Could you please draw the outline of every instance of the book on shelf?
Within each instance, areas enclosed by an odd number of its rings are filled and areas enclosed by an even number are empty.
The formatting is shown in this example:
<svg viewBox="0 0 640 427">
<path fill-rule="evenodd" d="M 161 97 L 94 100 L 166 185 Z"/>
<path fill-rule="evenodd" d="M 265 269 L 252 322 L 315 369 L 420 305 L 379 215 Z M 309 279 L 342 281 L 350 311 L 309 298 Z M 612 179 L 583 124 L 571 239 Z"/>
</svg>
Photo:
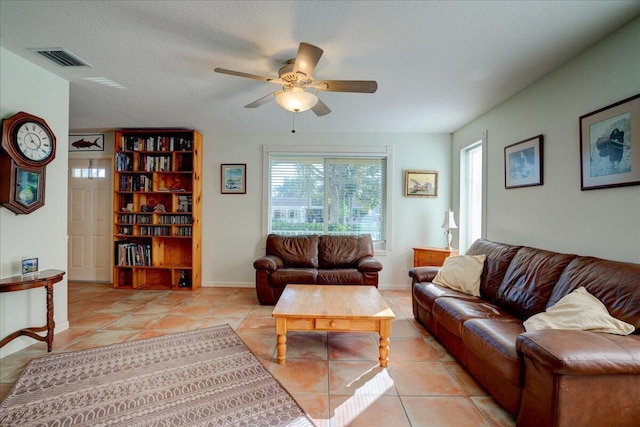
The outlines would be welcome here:
<svg viewBox="0 0 640 427">
<path fill-rule="evenodd" d="M 178 208 L 178 212 L 191 212 L 192 208 L 192 196 L 190 195 L 179 195 L 178 198 L 179 203 Z"/>
<path fill-rule="evenodd" d="M 131 155 L 130 155 L 126 153 L 116 153 L 115 161 L 116 165 L 116 171 L 131 171 L 133 166 Z"/>
<path fill-rule="evenodd" d="M 121 175 L 120 180 L 119 191 L 136 191 L 148 192 L 152 191 L 153 181 L 151 177 L 146 175 L 141 175 L 138 174 L 134 175 Z"/>
<path fill-rule="evenodd" d="M 164 155 L 159 156 L 155 155 L 141 155 L 139 159 L 139 170 L 150 171 L 162 172 L 166 172 L 171 171 L 171 157 Z"/>
<path fill-rule="evenodd" d="M 116 261 L 116 265 L 121 266 L 151 266 L 151 245 L 146 243 L 139 243 L 123 240 L 116 242 L 114 258 Z"/>
<path fill-rule="evenodd" d="M 131 135 L 123 134 L 121 140 L 121 150 L 126 151 L 193 151 L 193 143 L 191 138 L 184 137 L 176 135 L 172 136 L 155 136 L 151 135 L 147 136 Z"/>
</svg>

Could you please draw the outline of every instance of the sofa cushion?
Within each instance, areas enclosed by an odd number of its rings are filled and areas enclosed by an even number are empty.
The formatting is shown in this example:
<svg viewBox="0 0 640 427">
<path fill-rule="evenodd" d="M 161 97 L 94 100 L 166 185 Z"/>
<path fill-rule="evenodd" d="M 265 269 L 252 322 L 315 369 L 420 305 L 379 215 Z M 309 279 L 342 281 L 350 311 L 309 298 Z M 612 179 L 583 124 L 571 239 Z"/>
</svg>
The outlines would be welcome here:
<svg viewBox="0 0 640 427">
<path fill-rule="evenodd" d="M 432 314 L 439 325 L 448 330 L 456 336 L 460 337 L 462 333 L 462 327 L 465 321 L 475 318 L 502 318 L 513 319 L 513 317 L 497 306 L 483 300 L 477 297 L 473 297 L 473 299 L 465 299 L 445 297 L 441 297 L 434 302 Z"/>
<path fill-rule="evenodd" d="M 485 254 L 473 256 L 466 255 L 447 257 L 442 267 L 433 280 L 433 283 L 444 286 L 474 296 L 480 296 L 480 276 L 482 272 L 486 256 Z"/>
<path fill-rule="evenodd" d="M 266 255 L 274 255 L 281 258 L 285 267 L 302 268 L 318 268 L 318 249 L 319 235 L 293 236 L 284 236 L 272 234 L 267 237 Z"/>
<path fill-rule="evenodd" d="M 493 242 L 485 239 L 477 239 L 467 251 L 465 255 L 477 255 L 484 254 L 487 256 L 481 277 L 480 290 L 482 297 L 492 302 L 496 302 L 498 289 L 513 258 L 517 252 L 522 246 L 516 246 L 497 242 Z"/>
<path fill-rule="evenodd" d="M 363 283 L 363 274 L 356 269 L 334 269 L 324 270 L 318 270 L 317 283 L 320 284 L 344 284 L 355 285 Z"/>
<path fill-rule="evenodd" d="M 583 287 L 579 287 L 546 310 L 531 317 L 524 322 L 525 331 L 548 329 L 566 329 L 608 333 L 620 335 L 628 335 L 634 331 L 634 327 L 611 316 L 602 302 L 592 295 Z"/>
<path fill-rule="evenodd" d="M 498 290 L 498 304 L 524 320 L 529 317 L 540 312 L 544 311 L 552 291 L 565 267 L 574 259 L 575 255 L 564 254 L 527 247 L 523 247 L 515 255 Z"/>
<path fill-rule="evenodd" d="M 433 305 L 438 298 L 443 297 L 452 297 L 479 301 L 478 298 L 446 287 L 429 282 L 417 283 L 413 284 L 412 293 L 412 298 L 419 304 L 431 313 L 433 310 Z"/>
<path fill-rule="evenodd" d="M 516 345 L 518 352 L 526 358 L 532 359 L 539 366 L 554 373 L 565 375 L 640 375 L 640 335 L 635 334 L 624 336 L 583 331 L 569 330 L 540 330 L 521 334 L 517 338 Z M 640 386 L 635 389 L 640 391 Z"/>
<path fill-rule="evenodd" d="M 316 269 L 292 268 L 282 268 L 272 273 L 270 282 L 272 287 L 284 288 L 288 284 L 312 284 L 316 283 L 318 272 Z"/>
<path fill-rule="evenodd" d="M 319 253 L 319 268 L 323 269 L 334 268 L 353 268 L 357 266 L 357 262 L 362 258 L 369 256 L 373 256 L 373 245 L 370 235 L 344 236 L 323 235 L 319 237 L 319 243 L 318 247 Z"/>
<path fill-rule="evenodd" d="M 521 385 L 522 371 L 522 360 L 517 351 L 516 344 L 517 337 L 525 331 L 521 321 L 514 318 L 504 319 L 470 319 L 464 323 L 462 331 L 462 338 L 467 350 L 487 365 L 492 367 L 498 374 L 513 384 L 519 386 Z"/>
<path fill-rule="evenodd" d="M 614 317 L 634 326 L 638 334 L 640 331 L 640 264 L 636 264 L 613 261 L 589 257 L 580 256 L 575 258 L 564 270 L 552 292 L 547 307 L 554 305 L 563 297 L 580 286 L 584 286 L 589 293 L 593 295 L 605 305 L 609 313 Z"/>
</svg>

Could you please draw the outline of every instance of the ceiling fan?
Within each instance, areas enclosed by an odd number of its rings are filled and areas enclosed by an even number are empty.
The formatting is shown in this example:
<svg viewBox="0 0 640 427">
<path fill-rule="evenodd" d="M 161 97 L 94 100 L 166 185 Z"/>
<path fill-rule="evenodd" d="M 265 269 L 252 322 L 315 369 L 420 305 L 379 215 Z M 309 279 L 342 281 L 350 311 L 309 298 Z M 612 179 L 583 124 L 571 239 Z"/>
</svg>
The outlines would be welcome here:
<svg viewBox="0 0 640 427">
<path fill-rule="evenodd" d="M 274 99 L 284 109 L 296 113 L 311 109 L 318 116 L 324 116 L 332 111 L 317 96 L 317 91 L 343 92 L 374 93 L 377 89 L 377 81 L 353 80 L 313 80 L 313 72 L 323 53 L 322 49 L 310 44 L 301 42 L 295 58 L 288 60 L 278 71 L 278 78 L 272 78 L 215 67 L 214 72 L 264 81 L 281 85 L 282 89 L 265 96 L 245 106 L 245 108 L 256 108 Z"/>
</svg>

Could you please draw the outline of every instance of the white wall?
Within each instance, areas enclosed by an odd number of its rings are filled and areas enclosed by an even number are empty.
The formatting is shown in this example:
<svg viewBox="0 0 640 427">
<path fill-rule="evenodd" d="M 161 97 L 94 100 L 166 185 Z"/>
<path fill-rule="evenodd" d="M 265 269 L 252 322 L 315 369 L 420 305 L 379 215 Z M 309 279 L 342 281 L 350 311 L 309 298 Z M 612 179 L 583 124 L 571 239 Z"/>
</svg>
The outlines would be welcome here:
<svg viewBox="0 0 640 427">
<path fill-rule="evenodd" d="M 68 82 L 17 56 L 6 49 L 0 48 L 0 73 L 2 77 L 0 87 L 0 116 L 5 119 L 22 110 L 45 119 L 55 134 L 57 143 L 56 157 L 46 168 L 46 183 L 45 206 L 28 215 L 16 215 L 4 208 L 0 208 L 0 278 L 20 275 L 20 261 L 23 256 L 34 256 L 39 258 L 39 270 L 54 269 L 67 270 L 67 169 L 69 93 Z M 46 324 L 45 288 L 0 294 L 0 338 L 25 327 L 42 326 Z M 57 332 L 68 328 L 67 311 L 67 282 L 66 277 L 54 286 L 54 316 Z M 8 344 L 0 350 L 0 358 L 36 342 L 32 338 L 21 337 Z"/>
<path fill-rule="evenodd" d="M 300 128 L 295 135 L 285 131 L 275 134 L 216 134 L 214 130 L 204 130 L 203 204 L 203 286 L 255 286 L 255 271 L 252 265 L 255 259 L 264 254 L 264 235 L 262 230 L 263 178 L 262 164 L 263 146 L 293 145 L 320 146 L 392 146 L 394 162 L 393 177 L 393 209 L 392 220 L 393 246 L 391 251 L 375 254 L 384 266 L 379 279 L 380 288 L 407 287 L 411 284 L 406 270 L 412 266 L 413 258 L 412 246 L 424 245 L 444 247 L 446 242 L 441 226 L 445 210 L 450 207 L 451 179 L 451 139 L 449 134 L 430 135 L 408 134 L 352 134 L 336 133 L 306 134 Z M 403 197 L 404 169 L 439 171 L 440 185 L 438 198 L 430 199 Z M 220 195 L 220 163 L 247 163 L 247 195 Z"/>
<path fill-rule="evenodd" d="M 487 238 L 496 241 L 527 245 L 562 252 L 574 253 L 630 262 L 640 262 L 640 190 L 639 186 L 580 191 L 579 117 L 611 104 L 640 93 L 640 19 L 636 19 L 552 73 L 453 134 L 454 151 L 453 180 L 455 205 L 458 206 L 459 146 L 479 140 L 484 129 L 488 131 L 487 204 Z M 539 134 L 544 134 L 544 186 L 504 190 L 504 147 Z M 634 132 L 634 140 L 640 138 L 640 132 Z"/>
<path fill-rule="evenodd" d="M 446 210 L 451 206 L 451 136 L 447 134 L 305 134 L 300 128 L 294 136 L 287 129 L 281 133 L 266 134 L 246 133 L 221 134 L 212 129 L 198 129 L 204 137 L 203 162 L 203 227 L 202 246 L 203 286 L 255 287 L 255 275 L 253 261 L 265 252 L 262 224 L 263 184 L 263 146 L 295 145 L 320 146 L 324 145 L 345 146 L 393 146 L 393 207 L 392 222 L 393 244 L 392 250 L 375 253 L 384 266 L 380 278 L 380 288 L 409 288 L 410 282 L 407 272 L 413 263 L 413 246 L 428 246 L 445 247 L 446 239 L 440 226 Z M 439 198 L 403 198 L 404 174 L 405 170 L 435 170 L 439 172 Z M 247 195 L 220 195 L 220 166 L 224 163 L 247 163 Z M 105 136 L 105 150 L 103 156 L 113 156 L 113 132 L 103 132 Z M 72 158 L 89 157 L 91 153 L 73 153 Z"/>
</svg>

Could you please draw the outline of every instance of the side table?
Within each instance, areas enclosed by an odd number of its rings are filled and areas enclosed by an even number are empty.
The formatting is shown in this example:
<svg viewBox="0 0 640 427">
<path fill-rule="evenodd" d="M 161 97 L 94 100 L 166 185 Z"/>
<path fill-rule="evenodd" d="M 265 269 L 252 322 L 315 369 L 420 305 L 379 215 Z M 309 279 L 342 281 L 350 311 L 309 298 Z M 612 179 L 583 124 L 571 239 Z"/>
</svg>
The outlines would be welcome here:
<svg viewBox="0 0 640 427">
<path fill-rule="evenodd" d="M 414 267 L 429 266 L 434 266 L 438 267 L 442 266 L 446 258 L 450 256 L 455 256 L 459 254 L 458 249 L 430 248 L 432 247 L 413 247 L 414 255 Z"/>
<path fill-rule="evenodd" d="M 19 291 L 42 287 L 46 287 L 46 305 L 47 313 L 46 317 L 47 321 L 46 325 L 41 327 L 28 327 L 15 332 L 7 336 L 0 341 L 0 348 L 16 338 L 23 335 L 28 336 L 39 341 L 46 341 L 48 352 L 52 351 L 55 323 L 54 318 L 53 289 L 53 285 L 62 280 L 65 271 L 51 269 L 42 271 L 33 275 L 23 276 L 17 276 L 0 279 L 0 293 Z M 47 331 L 46 336 L 41 336 L 37 332 Z"/>
</svg>

